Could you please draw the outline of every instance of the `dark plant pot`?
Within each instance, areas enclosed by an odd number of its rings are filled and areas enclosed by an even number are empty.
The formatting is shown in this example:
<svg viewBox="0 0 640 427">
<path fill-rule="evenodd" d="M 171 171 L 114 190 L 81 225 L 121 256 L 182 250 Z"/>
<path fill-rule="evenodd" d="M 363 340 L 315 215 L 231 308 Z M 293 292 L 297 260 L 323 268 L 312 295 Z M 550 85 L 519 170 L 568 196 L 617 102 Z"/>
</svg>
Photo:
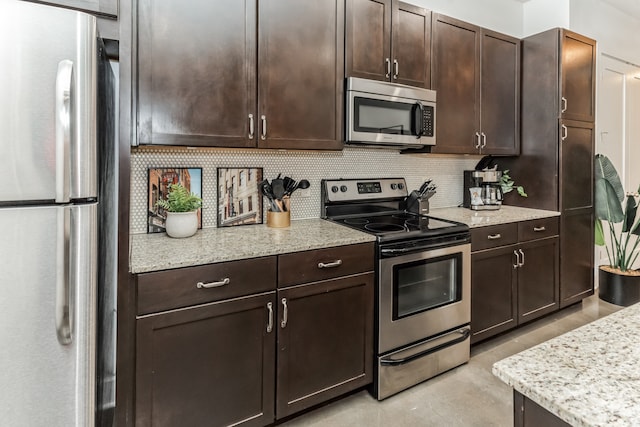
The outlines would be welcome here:
<svg viewBox="0 0 640 427">
<path fill-rule="evenodd" d="M 599 298 L 616 305 L 627 306 L 640 302 L 640 276 L 632 276 L 622 275 L 599 269 Z"/>
</svg>

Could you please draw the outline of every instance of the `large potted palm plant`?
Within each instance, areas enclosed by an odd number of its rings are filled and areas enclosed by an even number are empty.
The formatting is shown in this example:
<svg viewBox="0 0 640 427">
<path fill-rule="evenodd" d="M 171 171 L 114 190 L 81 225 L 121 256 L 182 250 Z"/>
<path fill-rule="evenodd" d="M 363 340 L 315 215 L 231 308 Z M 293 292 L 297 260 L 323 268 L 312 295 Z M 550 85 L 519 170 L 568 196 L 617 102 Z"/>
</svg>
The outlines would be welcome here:
<svg viewBox="0 0 640 427">
<path fill-rule="evenodd" d="M 640 301 L 640 271 L 632 268 L 637 259 L 640 248 L 640 217 L 637 215 L 638 211 L 640 186 L 635 193 L 625 193 L 618 174 L 614 166 L 606 156 L 598 154 L 595 160 L 595 209 L 596 213 L 595 234 L 595 244 L 606 248 L 609 264 L 600 266 L 599 271 L 599 295 L 601 299 L 619 305 L 627 306 Z M 604 239 L 606 233 L 609 239 Z"/>
</svg>

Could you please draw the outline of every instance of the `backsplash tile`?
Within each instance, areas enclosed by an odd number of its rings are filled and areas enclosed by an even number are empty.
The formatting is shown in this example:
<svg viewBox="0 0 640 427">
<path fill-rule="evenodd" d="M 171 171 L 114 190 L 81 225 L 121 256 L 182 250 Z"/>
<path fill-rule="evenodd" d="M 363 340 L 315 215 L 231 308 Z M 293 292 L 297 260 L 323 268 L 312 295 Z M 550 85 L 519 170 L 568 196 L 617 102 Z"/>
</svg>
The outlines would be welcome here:
<svg viewBox="0 0 640 427">
<path fill-rule="evenodd" d="M 262 167 L 266 179 L 271 180 L 281 173 L 296 180 L 305 179 L 310 181 L 310 197 L 301 197 L 300 192 L 294 193 L 291 200 L 291 219 L 320 218 L 320 180 L 324 178 L 359 178 L 404 177 L 410 190 L 418 188 L 425 178 L 432 179 L 438 187 L 437 193 L 431 200 L 431 207 L 445 207 L 456 206 L 462 203 L 462 170 L 473 168 L 481 157 L 477 156 L 411 155 L 402 155 L 395 151 L 349 147 L 337 152 L 211 149 L 164 148 L 144 147 L 131 150 L 131 188 L 130 225 L 132 233 L 145 233 L 147 218 L 147 171 L 149 167 L 201 167 L 203 171 L 203 227 L 217 227 L 217 210 L 216 171 L 218 167 Z"/>
</svg>

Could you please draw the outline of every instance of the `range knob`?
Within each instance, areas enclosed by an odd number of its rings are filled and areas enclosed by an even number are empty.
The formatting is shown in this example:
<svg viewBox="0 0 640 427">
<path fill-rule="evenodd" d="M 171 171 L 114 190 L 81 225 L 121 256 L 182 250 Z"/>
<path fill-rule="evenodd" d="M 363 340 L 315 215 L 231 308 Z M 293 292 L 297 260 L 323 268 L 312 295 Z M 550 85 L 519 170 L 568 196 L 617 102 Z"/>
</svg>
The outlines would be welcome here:
<svg viewBox="0 0 640 427">
<path fill-rule="evenodd" d="M 338 186 L 335 186 L 335 185 L 331 187 L 331 191 L 334 193 L 337 193 L 339 190 Z"/>
<path fill-rule="evenodd" d="M 400 190 L 404 189 L 404 184 L 400 183 L 398 183 L 397 188 Z"/>
<path fill-rule="evenodd" d="M 396 183 L 392 183 L 390 186 L 392 190 L 396 190 L 397 187 L 398 189 L 398 185 Z"/>
<path fill-rule="evenodd" d="M 345 192 L 347 192 L 347 187 L 346 185 L 342 185 L 340 188 L 340 191 L 344 193 Z"/>
</svg>

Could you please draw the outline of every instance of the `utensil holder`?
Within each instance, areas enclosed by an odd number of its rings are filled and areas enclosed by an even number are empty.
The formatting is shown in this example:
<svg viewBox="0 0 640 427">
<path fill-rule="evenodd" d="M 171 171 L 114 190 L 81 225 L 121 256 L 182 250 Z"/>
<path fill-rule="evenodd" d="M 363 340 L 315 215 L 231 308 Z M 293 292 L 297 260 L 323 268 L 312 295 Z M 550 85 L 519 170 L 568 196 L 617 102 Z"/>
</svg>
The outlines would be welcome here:
<svg viewBox="0 0 640 427">
<path fill-rule="evenodd" d="M 284 212 L 275 212 L 268 210 L 267 213 L 267 217 L 266 226 L 274 228 L 286 228 L 290 226 L 290 213 L 288 210 Z"/>
</svg>

